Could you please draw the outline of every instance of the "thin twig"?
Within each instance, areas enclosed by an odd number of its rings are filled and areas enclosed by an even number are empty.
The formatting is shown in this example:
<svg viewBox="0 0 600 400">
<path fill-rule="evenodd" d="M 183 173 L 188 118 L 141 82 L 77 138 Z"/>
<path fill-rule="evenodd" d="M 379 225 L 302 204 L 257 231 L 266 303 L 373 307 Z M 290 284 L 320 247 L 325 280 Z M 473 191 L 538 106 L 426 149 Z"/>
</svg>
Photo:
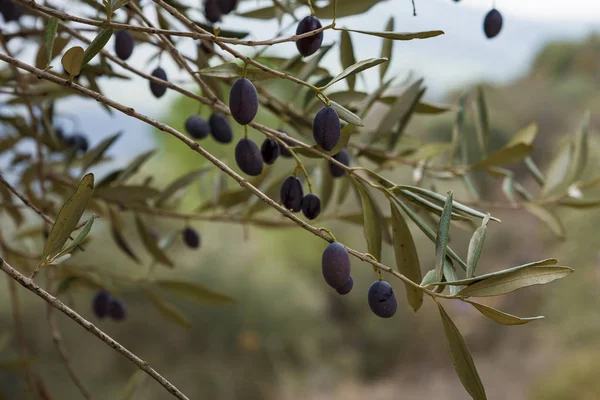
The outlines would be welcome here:
<svg viewBox="0 0 600 400">
<path fill-rule="evenodd" d="M 4 260 L 0 258 L 0 268 L 8 275 L 15 281 L 44 300 L 51 306 L 60 311 L 88 331 L 93 334 L 116 351 L 128 359 L 140 369 L 148 374 L 166 389 L 169 393 L 182 400 L 189 400 L 189 398 L 159 373 L 151 367 L 148 363 L 137 356 L 118 342 L 99 329 L 93 324 L 85 319 L 58 299 L 37 285 L 31 280 L 16 270 Z"/>
</svg>

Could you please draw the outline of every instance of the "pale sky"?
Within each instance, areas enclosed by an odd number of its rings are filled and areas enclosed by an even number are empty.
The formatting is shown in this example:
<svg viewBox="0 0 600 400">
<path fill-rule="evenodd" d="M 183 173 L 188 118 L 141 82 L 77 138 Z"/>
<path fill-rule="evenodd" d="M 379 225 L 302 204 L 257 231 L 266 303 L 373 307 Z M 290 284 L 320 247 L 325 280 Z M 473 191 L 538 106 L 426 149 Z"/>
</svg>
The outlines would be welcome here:
<svg viewBox="0 0 600 400">
<path fill-rule="evenodd" d="M 600 17 L 600 1 L 596 0 L 496 0 L 495 3 L 497 9 L 507 16 L 516 16 L 533 20 L 550 20 L 561 21 L 559 20 L 599 21 Z M 493 2 L 490 0 L 461 0 L 458 4 L 467 7 L 479 10 L 488 10 Z"/>
</svg>

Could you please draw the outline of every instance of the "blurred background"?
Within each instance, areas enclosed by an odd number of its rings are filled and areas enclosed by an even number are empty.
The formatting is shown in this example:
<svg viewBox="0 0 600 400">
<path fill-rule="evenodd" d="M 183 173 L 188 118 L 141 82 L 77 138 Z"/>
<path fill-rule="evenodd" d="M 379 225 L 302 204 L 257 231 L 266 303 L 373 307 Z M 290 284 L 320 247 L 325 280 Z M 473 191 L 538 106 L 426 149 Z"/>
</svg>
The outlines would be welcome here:
<svg viewBox="0 0 600 400">
<path fill-rule="evenodd" d="M 435 305 L 427 300 L 416 315 L 405 302 L 403 284 L 390 278 L 400 302 L 397 316 L 387 321 L 372 315 L 366 301 L 367 288 L 376 277 L 369 265 L 353 260 L 354 290 L 342 298 L 323 283 L 319 260 L 326 243 L 300 229 L 265 229 L 220 223 L 192 223 L 202 236 L 202 249 L 192 250 L 177 242 L 169 253 L 178 265 L 174 271 L 157 270 L 161 276 L 192 280 L 236 298 L 236 305 L 206 306 L 171 299 L 193 322 L 190 330 L 166 322 L 135 287 L 121 287 L 129 317 L 123 322 L 97 321 L 90 308 L 93 291 L 75 291 L 71 300 L 75 309 L 160 371 L 192 399 L 430 399 L 464 399 L 468 396 L 454 372 Z M 518 130 L 535 121 L 540 128 L 533 157 L 544 172 L 561 138 L 575 133 L 586 110 L 591 111 L 592 154 L 599 154 L 598 128 L 600 120 L 600 2 L 590 1 L 495 0 L 495 6 L 504 16 L 503 30 L 491 41 L 482 32 L 483 17 L 492 8 L 492 0 L 416 0 L 417 16 L 413 18 L 410 0 L 380 2 L 363 16 L 340 19 L 338 25 L 365 30 L 382 30 L 389 16 L 394 16 L 396 31 L 444 30 L 446 35 L 431 39 L 395 43 L 389 73 L 400 82 L 408 77 L 425 79 L 427 101 L 455 104 L 459 92 L 484 83 L 493 133 L 492 148 L 499 148 Z M 500 326 L 459 301 L 444 303 L 470 348 L 490 399 L 600 399 L 600 319 L 598 315 L 600 273 L 595 225 L 600 221 L 598 210 L 557 210 L 565 225 L 567 241 L 560 241 L 542 224 L 521 210 L 485 209 L 504 221 L 490 226 L 478 273 L 484 273 L 552 256 L 577 270 L 565 280 L 486 300 L 486 304 L 520 316 L 544 315 L 547 319 L 518 327 Z M 108 115 L 96 102 L 74 97 L 57 102 L 59 120 L 66 131 L 86 133 L 92 146 L 120 129 L 125 132 L 111 152 L 110 169 L 126 165 L 136 155 L 155 147 L 159 150 L 140 175 L 140 180 L 151 174 L 157 187 L 164 187 L 172 180 L 207 163 L 181 143 L 123 114 Z M 58 320 L 75 369 L 97 399 L 116 399 L 135 370 L 128 361 L 60 314 Z M 48 332 L 44 304 L 24 290 L 19 290 L 27 334 L 37 369 L 43 375 L 54 399 L 80 399 L 59 359 Z M 209 111 L 171 91 L 158 100 L 151 96 L 147 83 L 134 76 L 130 81 L 98 81 L 106 95 L 182 131 L 185 119 L 195 111 L 208 118 Z M 75 255 L 73 262 L 119 272 L 141 268 L 115 250 L 104 224 L 98 221 L 86 252 Z M 450 141 L 454 114 L 447 113 L 436 116 L 415 116 L 408 129 L 409 134 L 434 141 Z M 252 39 L 269 39 L 279 30 L 276 22 L 251 21 L 233 15 L 225 17 L 222 27 L 250 30 Z M 345 244 L 366 252 L 362 228 L 357 224 L 317 220 L 316 226 L 326 226 Z M 181 209 L 188 212 L 210 197 L 216 174 L 208 174 L 188 191 Z M 0 385 L 7 399 L 23 399 L 21 370 L 0 369 Z M 380 39 L 352 34 L 357 59 L 380 56 Z M 128 63 L 148 73 L 159 64 L 148 45 L 138 45 Z M 485 199 L 503 201 L 500 181 L 481 174 L 476 183 Z M 432 268 L 434 245 L 414 229 L 423 273 Z M 14 329 L 8 292 L 0 289 L 0 333 Z M 167 399 L 167 393 L 149 378 L 136 394 L 135 399 Z M 199 144 L 231 164 L 234 145 L 222 146 L 209 139 Z M 161 63 L 172 81 L 196 90 L 165 56 Z M 465 258 L 470 234 L 457 229 L 452 236 L 453 248 Z M 184 222 L 157 218 L 148 220 L 160 233 L 183 227 Z M 379 79 L 375 68 L 356 81 L 360 90 L 372 91 Z M 399 183 L 411 183 L 412 170 L 402 167 L 385 175 Z M 266 54 L 288 57 L 296 54 L 293 42 L 271 48 Z M 333 73 L 342 71 L 336 47 L 322 63 Z M 583 181 L 598 177 L 599 158 L 591 155 Z M 535 194 L 538 189 L 522 168 L 514 168 L 515 175 Z M 279 121 L 262 110 L 257 121 L 278 129 Z M 468 196 L 462 189 L 446 184 L 435 187 L 438 192 L 454 189 L 459 200 Z M 393 249 L 384 244 L 383 263 L 394 266 Z M 343 212 L 358 212 L 359 206 L 353 197 L 343 205 Z M 290 88 L 272 80 L 269 89 L 282 95 Z M 324 44 L 339 42 L 339 32 L 326 31 Z M 15 337 L 1 358 L 18 355 Z M 178 50 L 194 54 L 194 45 L 180 39 Z M 242 1 L 237 11 L 256 8 L 255 1 Z M 22 49 L 23 58 L 34 56 L 38 46 Z M 467 130 L 474 131 L 473 112 L 467 115 Z M 293 170 L 292 162 L 279 160 L 279 168 Z M 93 170 L 99 177 L 108 172 L 107 164 Z M 133 220 L 125 216 L 135 246 Z M 235 138 L 243 136 L 236 125 Z M 230 179 L 225 187 L 237 187 Z M 249 134 L 259 141 L 258 131 Z"/>
</svg>

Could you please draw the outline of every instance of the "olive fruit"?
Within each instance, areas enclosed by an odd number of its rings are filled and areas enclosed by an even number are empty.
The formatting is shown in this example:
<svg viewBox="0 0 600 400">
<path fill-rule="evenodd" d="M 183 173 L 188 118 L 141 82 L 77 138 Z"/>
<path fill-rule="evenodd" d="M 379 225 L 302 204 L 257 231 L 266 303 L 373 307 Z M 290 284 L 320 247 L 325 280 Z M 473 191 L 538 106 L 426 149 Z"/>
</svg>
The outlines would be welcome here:
<svg viewBox="0 0 600 400">
<path fill-rule="evenodd" d="M 342 286 L 336 289 L 337 293 L 341 295 L 343 295 L 347 294 L 352 290 L 353 286 L 353 278 L 350 276 L 349 280 Z"/>
<path fill-rule="evenodd" d="M 188 227 L 187 228 L 183 230 L 183 239 L 186 245 L 191 248 L 198 248 L 200 245 L 200 237 L 198 233 L 194 228 Z"/>
<path fill-rule="evenodd" d="M 300 211 L 303 197 L 303 189 L 301 181 L 295 176 L 290 176 L 284 180 L 280 189 L 280 198 L 281 202 L 285 208 L 294 212 Z"/>
<path fill-rule="evenodd" d="M 217 0 L 205 0 L 204 7 L 204 13 L 207 20 L 212 23 L 215 23 L 221 20 L 222 13 Z"/>
<path fill-rule="evenodd" d="M 490 10 L 485 17 L 483 26 L 484 32 L 487 38 L 493 38 L 498 35 L 502 28 L 503 20 L 502 16 L 498 10 L 494 8 L 494 9 Z"/>
<path fill-rule="evenodd" d="M 292 154 L 290 152 L 283 144 L 279 143 L 280 155 L 285 158 L 292 158 Z M 295 145 L 294 143 L 289 140 L 285 139 L 282 140 L 287 144 L 287 145 L 291 147 Z M 285 133 L 285 132 L 280 131 L 280 132 Z"/>
<path fill-rule="evenodd" d="M 339 166 L 329 161 L 329 168 L 331 175 L 335 178 L 341 177 L 346 174 L 346 170 Z M 340 152 L 333 156 L 334 159 L 339 162 L 346 166 L 349 166 L 349 155 L 346 149 L 342 149 Z"/>
<path fill-rule="evenodd" d="M 260 149 L 263 161 L 267 164 L 272 165 L 280 155 L 280 146 L 278 142 L 274 139 L 266 138 L 262 144 Z"/>
<path fill-rule="evenodd" d="M 312 55 L 320 48 L 323 40 L 323 32 L 314 35 L 297 40 L 296 43 L 297 48 L 300 54 L 305 57 Z M 296 31 L 296 35 L 300 35 L 312 31 L 316 30 L 322 27 L 319 19 L 313 16 L 307 16 L 299 22 Z"/>
<path fill-rule="evenodd" d="M 103 318 L 107 315 L 108 311 L 108 307 L 111 297 L 109 293 L 105 290 L 99 290 L 95 295 L 93 299 L 92 304 L 93 311 L 98 318 Z"/>
<path fill-rule="evenodd" d="M 337 112 L 331 106 L 323 106 L 316 115 L 313 122 L 313 137 L 315 141 L 320 147 L 326 151 L 331 151 L 339 142 L 341 134 L 340 121 Z"/>
<path fill-rule="evenodd" d="M 255 142 L 246 138 L 240 139 L 235 148 L 235 158 L 238 166 L 245 174 L 252 176 L 257 176 L 261 174 L 263 169 L 263 161 L 261 152 Z"/>
<path fill-rule="evenodd" d="M 321 211 L 321 202 L 318 196 L 312 193 L 310 193 L 303 197 L 301 205 L 301 209 L 304 216 L 310 220 L 317 218 Z"/>
<path fill-rule="evenodd" d="M 150 81 L 150 89 L 152 93 L 156 98 L 160 98 L 166 93 L 167 87 L 163 84 L 152 81 Z M 167 75 L 165 71 L 161 67 L 157 67 L 151 74 L 153 76 L 162 80 L 167 81 Z"/>
<path fill-rule="evenodd" d="M 397 300 L 392 286 L 387 281 L 375 281 L 370 287 L 368 293 L 368 303 L 373 313 L 382 318 L 389 318 L 393 316 L 397 309 Z"/>
<path fill-rule="evenodd" d="M 3 15 L 5 22 L 9 22 L 18 20 L 24 13 L 24 9 L 21 5 L 16 3 L 11 0 L 2 0 L 0 3 L 0 13 Z"/>
<path fill-rule="evenodd" d="M 330 243 L 322 254 L 322 273 L 325 280 L 328 285 L 335 289 L 342 288 L 348 281 L 351 278 L 350 273 L 351 267 L 349 255 L 345 247 L 338 242 Z"/>
<path fill-rule="evenodd" d="M 89 144 L 87 139 L 84 135 L 80 134 L 73 134 L 65 138 L 65 145 L 69 148 L 75 148 L 79 152 L 85 153 L 89 149 Z"/>
<path fill-rule="evenodd" d="M 185 122 L 185 128 L 188 133 L 192 138 L 197 139 L 202 139 L 208 136 L 210 129 L 209 125 L 204 119 L 197 115 L 190 115 Z"/>
<path fill-rule="evenodd" d="M 126 315 L 126 310 L 124 305 L 122 301 L 118 299 L 110 298 L 108 305 L 107 313 L 110 318 L 116 321 L 121 321 L 125 319 Z"/>
<path fill-rule="evenodd" d="M 222 14 L 227 14 L 234 10 L 237 6 L 238 0 L 218 0 L 217 3 Z"/>
<path fill-rule="evenodd" d="M 127 60 L 131 55 L 133 51 L 134 45 L 134 41 L 132 35 L 127 31 L 118 31 L 115 35 L 115 52 L 118 57 L 122 60 Z"/>
<path fill-rule="evenodd" d="M 212 135 L 215 140 L 221 143 L 230 143 L 233 138 L 233 133 L 230 125 L 228 120 L 223 114 L 217 113 L 213 113 L 210 117 L 208 122 L 210 127 L 210 131 Z"/>
<path fill-rule="evenodd" d="M 258 95 L 255 87 L 247 78 L 238 78 L 232 86 L 229 98 L 229 105 L 233 118 L 241 125 L 245 125 L 251 122 L 256 116 L 258 109 Z"/>
</svg>

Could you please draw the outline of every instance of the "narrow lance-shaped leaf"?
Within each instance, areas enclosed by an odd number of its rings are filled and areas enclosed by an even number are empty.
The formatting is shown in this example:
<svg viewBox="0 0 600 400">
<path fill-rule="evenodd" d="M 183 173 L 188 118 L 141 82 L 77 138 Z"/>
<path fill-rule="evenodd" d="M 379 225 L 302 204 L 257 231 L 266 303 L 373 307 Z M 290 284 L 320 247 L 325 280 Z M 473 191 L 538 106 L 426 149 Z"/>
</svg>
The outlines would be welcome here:
<svg viewBox="0 0 600 400">
<path fill-rule="evenodd" d="M 109 218 L 111 226 L 111 235 L 117 246 L 122 252 L 137 263 L 139 264 L 141 262 L 137 256 L 133 251 L 127 241 L 123 235 L 122 230 L 122 223 L 117 213 L 113 210 L 112 206 L 108 208 L 109 214 Z"/>
<path fill-rule="evenodd" d="M 456 157 L 460 149 L 461 160 L 464 165 L 468 164 L 467 156 L 467 139 L 464 133 L 464 127 L 465 111 L 466 101 L 468 94 L 467 92 L 462 92 L 458 101 L 458 107 L 454 121 L 452 135 L 452 148 L 450 158 L 452 163 L 456 163 Z"/>
<path fill-rule="evenodd" d="M 471 355 L 469 350 L 461 334 L 440 303 L 437 303 L 439 309 L 450 354 L 454 367 L 458 376 L 466 390 L 474 400 L 487 400 L 486 393 Z"/>
<path fill-rule="evenodd" d="M 529 155 L 528 157 L 526 157 L 524 161 L 527 168 L 533 177 L 539 185 L 543 187 L 545 183 L 545 179 L 542 173 L 537 166 L 533 160 Z"/>
<path fill-rule="evenodd" d="M 105 46 L 113 33 L 113 28 L 103 28 L 98 34 L 90 44 L 85 51 L 83 57 L 81 64 L 81 69 L 90 62 Z"/>
<path fill-rule="evenodd" d="M 520 269 L 500 275 L 495 276 L 479 281 L 468 286 L 459 292 L 456 296 L 465 297 L 484 297 L 495 296 L 509 293 L 516 290 L 534 285 L 546 284 L 569 275 L 573 271 L 571 268 L 562 266 L 538 266 Z"/>
<path fill-rule="evenodd" d="M 202 169 L 190 172 L 176 179 L 167 186 L 155 200 L 155 204 L 157 207 L 160 206 L 174 194 L 179 190 L 184 188 L 203 175 L 211 169 L 208 167 Z"/>
<path fill-rule="evenodd" d="M 398 205 L 430 240 L 434 242 L 436 241 L 436 236 L 432 229 L 413 212 L 410 208 L 397 198 L 393 197 L 394 202 Z M 466 264 L 448 245 L 447 249 L 447 253 L 454 261 L 458 262 L 462 269 L 466 272 Z"/>
<path fill-rule="evenodd" d="M 159 312 L 168 320 L 187 329 L 191 328 L 191 323 L 187 317 L 176 307 L 172 304 L 161 298 L 156 295 L 148 290 L 144 290 L 145 295 L 150 299 L 152 303 Z"/>
<path fill-rule="evenodd" d="M 244 67 L 234 62 L 227 62 L 216 66 L 204 68 L 198 72 L 199 75 L 223 79 L 231 79 L 243 76 L 244 74 Z M 247 67 L 245 73 L 247 78 L 253 81 L 273 79 L 278 77 L 276 75 L 253 67 Z"/>
<path fill-rule="evenodd" d="M 58 25 L 58 17 L 51 17 L 48 22 L 46 26 L 44 40 L 45 50 L 46 48 L 47 63 L 46 68 L 52 58 L 54 42 L 55 41 L 56 33 Z"/>
<path fill-rule="evenodd" d="M 365 126 L 364 125 L 363 121 L 355 114 L 350 111 L 341 105 L 333 101 L 330 101 L 331 106 L 335 109 L 340 119 L 344 120 L 350 124 L 361 127 Z"/>
<path fill-rule="evenodd" d="M 458 279 L 455 268 L 452 261 L 449 257 L 445 257 L 443 263 L 443 273 L 445 278 L 447 282 L 457 281 Z M 454 295 L 460 291 L 460 287 L 458 286 L 450 285 L 450 295 Z"/>
<path fill-rule="evenodd" d="M 476 95 L 477 95 L 476 100 L 477 122 L 476 126 L 477 137 L 481 152 L 484 156 L 487 155 L 490 132 L 489 124 L 489 120 L 487 106 L 485 96 L 482 87 L 478 85 Z"/>
<path fill-rule="evenodd" d="M 397 99 L 383 118 L 377 127 L 376 132 L 383 133 L 392 131 L 393 127 L 397 124 L 399 120 L 409 109 L 419 94 L 423 80 L 424 79 L 420 79 L 407 88 L 403 94 Z M 371 144 L 377 140 L 377 136 L 375 134 L 371 140 Z"/>
<path fill-rule="evenodd" d="M 527 211 L 546 224 L 555 235 L 560 239 L 565 239 L 565 229 L 560 219 L 553 213 L 547 209 L 537 204 L 533 203 L 522 203 L 523 206 Z"/>
<path fill-rule="evenodd" d="M 76 227 L 81 216 L 87 207 L 89 201 L 92 196 L 94 187 L 94 178 L 93 174 L 87 174 L 81 180 L 72 196 L 64 203 L 57 216 L 42 253 L 41 262 L 42 267 L 46 260 L 55 256 L 63 246 L 69 237 L 71 233 Z"/>
<path fill-rule="evenodd" d="M 136 215 L 135 217 L 136 227 L 143 244 L 147 251 L 152 255 L 154 259 L 162 264 L 172 268 L 174 267 L 174 264 L 162 250 L 158 245 L 155 239 L 151 235 L 148 229 L 140 217 Z"/>
<path fill-rule="evenodd" d="M 169 280 L 159 280 L 155 282 L 161 288 L 186 299 L 192 301 L 202 304 L 231 304 L 236 302 L 234 299 L 227 295 L 216 292 L 197 283 Z"/>
<path fill-rule="evenodd" d="M 353 47 L 350 35 L 347 31 L 342 31 L 341 34 L 340 53 L 342 68 L 346 69 L 356 63 Z M 348 75 L 347 80 L 348 86 L 350 90 L 354 90 L 356 79 L 355 75 Z"/>
<path fill-rule="evenodd" d="M 119 400 L 132 400 L 137 390 L 143 383 L 145 379 L 148 375 L 142 370 L 137 369 L 132 375 L 126 384 Z"/>
<path fill-rule="evenodd" d="M 449 191 L 439 223 L 436 237 L 435 256 L 436 262 L 435 266 L 436 272 L 436 277 L 438 281 L 441 281 L 443 277 L 443 267 L 444 259 L 446 256 L 446 251 L 448 240 L 451 216 L 452 208 L 452 199 L 453 195 L 452 191 Z"/>
<path fill-rule="evenodd" d="M 78 245 L 82 242 L 91 230 L 93 223 L 95 219 L 95 215 L 92 216 L 86 223 L 83 228 L 80 232 L 70 244 L 60 252 L 58 256 L 61 256 L 73 252 Z"/>
<path fill-rule="evenodd" d="M 359 182 L 355 178 L 350 178 L 352 181 L 359 194 L 361 201 L 363 213 L 363 221 L 364 235 L 367 241 L 368 249 L 369 253 L 377 259 L 378 261 L 381 260 L 382 240 L 382 226 L 381 215 L 373 199 L 367 189 Z"/>
<path fill-rule="evenodd" d="M 392 151 L 395 149 L 396 145 L 404 132 L 406 127 L 410 121 L 414 113 L 416 108 L 424 94 L 426 90 L 425 88 L 421 88 L 414 99 L 410 104 L 408 108 L 402 115 L 395 130 L 390 137 L 389 140 L 388 150 Z"/>
<path fill-rule="evenodd" d="M 467 278 L 473 277 L 481 254 L 487 230 L 487 225 L 490 219 L 488 214 L 483 220 L 481 226 L 475 230 L 471 238 L 468 249 L 467 262 L 467 269 L 466 274 Z"/>
<path fill-rule="evenodd" d="M 423 278 L 420 284 L 421 286 L 425 286 L 435 282 L 436 280 L 436 273 L 435 269 L 432 269 L 427 272 Z"/>
<path fill-rule="evenodd" d="M 517 144 L 501 148 L 501 149 L 493 153 L 488 157 L 474 164 L 472 168 L 487 168 L 495 166 L 501 166 L 513 164 L 521 162 L 533 152 L 533 146 L 525 143 L 517 143 Z"/>
<path fill-rule="evenodd" d="M 402 41 L 417 39 L 425 39 L 434 37 L 439 36 L 444 34 L 444 32 L 440 30 L 417 32 L 412 33 L 406 32 L 386 32 L 366 31 L 349 29 L 345 29 L 345 30 L 358 33 L 374 36 L 380 37 L 393 40 L 404 40 Z"/>
<path fill-rule="evenodd" d="M 395 204 L 390 199 L 390 205 L 392 221 L 391 221 L 393 236 L 393 244 L 397 269 L 401 273 L 414 282 L 419 283 L 422 279 L 421 272 L 417 250 L 412 235 L 408 226 L 402 215 Z M 405 283 L 407 299 L 409 303 L 415 312 L 421 307 L 423 300 L 423 292 L 417 289 L 412 285 Z"/>
<path fill-rule="evenodd" d="M 382 63 L 379 67 L 380 77 L 380 81 L 383 82 L 384 77 L 386 73 L 392 58 L 393 40 L 388 38 L 385 38 L 382 43 L 381 58 L 388 58 L 388 63 Z M 389 32 L 393 31 L 394 27 L 394 21 L 393 17 L 390 17 L 386 25 L 385 30 Z"/>
<path fill-rule="evenodd" d="M 566 193 L 567 189 L 572 183 L 568 176 L 569 170 L 574 161 L 574 145 L 571 140 L 561 146 L 552 159 L 546 173 L 546 179 L 542 191 L 542 197 L 545 198 L 555 195 L 561 195 Z"/>
<path fill-rule="evenodd" d="M 345 78 L 356 74 L 367 69 L 371 68 L 380 64 L 389 61 L 385 58 L 371 58 L 356 63 L 348 67 L 341 73 L 336 76 L 324 86 L 319 89 L 325 89 L 329 87 L 333 84 Z"/>
<path fill-rule="evenodd" d="M 335 185 L 334 180 L 329 170 L 328 161 L 324 160 L 321 164 L 321 171 L 320 169 L 322 179 L 320 196 L 321 202 L 321 208 L 323 213 L 324 213 L 333 196 L 333 192 Z"/>
<path fill-rule="evenodd" d="M 470 304 L 485 316 L 503 325 L 522 325 L 537 320 L 544 319 L 544 316 L 528 317 L 524 318 L 515 316 L 493 308 L 479 303 L 468 300 L 463 300 Z"/>
<path fill-rule="evenodd" d="M 586 111 L 579 130 L 574 139 L 574 147 L 573 158 L 574 162 L 570 168 L 569 181 L 571 182 L 575 182 L 580 179 L 588 160 L 588 133 L 589 129 L 590 113 Z"/>
<path fill-rule="evenodd" d="M 156 150 L 153 149 L 147 152 L 143 153 L 139 155 L 133 160 L 129 164 L 113 183 L 116 185 L 123 183 L 132 176 L 136 174 L 143 164 L 145 163 L 155 154 Z"/>
<path fill-rule="evenodd" d="M 82 171 L 86 170 L 100 160 L 113 143 L 118 139 L 122 132 L 119 132 L 109 137 L 108 137 L 101 142 L 94 148 L 87 152 L 84 159 L 82 163 Z"/>
<path fill-rule="evenodd" d="M 80 74 L 81 69 L 82 61 L 84 57 L 84 52 L 83 48 L 79 46 L 75 46 L 66 51 L 61 60 L 61 64 L 65 70 L 69 75 L 72 79 L 73 78 Z"/>
</svg>

